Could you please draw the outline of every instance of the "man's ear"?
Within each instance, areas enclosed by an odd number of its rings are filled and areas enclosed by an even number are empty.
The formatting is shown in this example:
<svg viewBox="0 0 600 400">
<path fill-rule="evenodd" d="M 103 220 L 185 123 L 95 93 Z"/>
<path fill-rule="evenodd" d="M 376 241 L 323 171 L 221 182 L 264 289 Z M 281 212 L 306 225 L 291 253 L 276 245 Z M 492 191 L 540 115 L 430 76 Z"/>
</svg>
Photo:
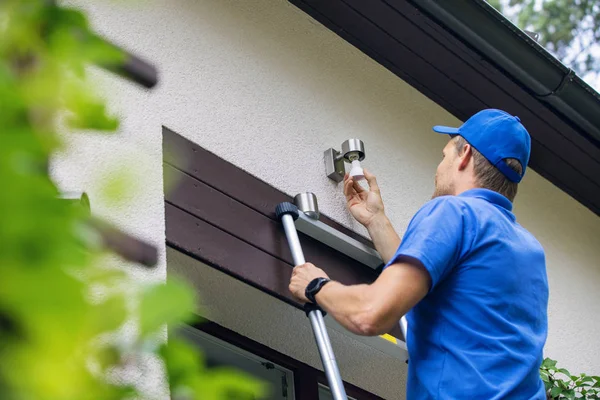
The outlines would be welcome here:
<svg viewBox="0 0 600 400">
<path fill-rule="evenodd" d="M 466 143 L 461 150 L 461 151 L 458 156 L 458 167 L 460 171 L 466 169 L 473 156 L 472 147 L 470 144 Z"/>
</svg>

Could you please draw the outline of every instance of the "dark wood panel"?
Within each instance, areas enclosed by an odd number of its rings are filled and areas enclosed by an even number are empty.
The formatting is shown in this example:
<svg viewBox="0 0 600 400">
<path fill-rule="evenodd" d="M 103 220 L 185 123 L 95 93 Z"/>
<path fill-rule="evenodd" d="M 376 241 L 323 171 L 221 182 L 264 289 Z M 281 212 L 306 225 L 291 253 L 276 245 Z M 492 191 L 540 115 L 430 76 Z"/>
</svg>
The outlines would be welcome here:
<svg viewBox="0 0 600 400">
<path fill-rule="evenodd" d="M 163 158 L 165 162 L 224 193 L 230 197 L 238 199 L 251 208 L 274 219 L 275 215 L 274 211 L 277 204 L 290 200 L 290 197 L 279 191 L 257 178 L 249 179 L 249 174 L 241 169 L 179 135 L 167 128 L 163 128 Z"/>
<path fill-rule="evenodd" d="M 291 277 L 292 267 L 288 264 L 265 253 L 256 248 L 170 204 L 166 203 L 165 208 L 167 245 L 228 274 L 239 280 L 268 293 L 298 308 L 302 308 L 300 304 L 294 299 L 288 289 L 289 281 Z"/>
<path fill-rule="evenodd" d="M 275 216 L 274 211 L 277 204 L 286 201 L 293 201 L 293 198 L 192 142 L 163 126 L 163 158 L 165 162 L 227 195 L 241 202 L 251 208 L 274 220 Z M 320 221 L 365 244 L 372 246 L 371 241 L 334 221 L 325 215 L 321 214 Z M 166 182 L 165 192 L 169 190 L 169 182 Z"/>
<path fill-rule="evenodd" d="M 291 266 L 293 261 L 283 229 L 279 222 L 272 220 L 230 197 L 168 165 L 164 165 L 165 171 L 171 176 L 177 176 L 178 184 L 164 196 L 166 201 L 241 240 L 285 262 Z M 347 284 L 370 283 L 375 280 L 377 275 L 375 271 L 352 259 L 300 233 L 299 235 L 306 260 L 311 262 L 323 269 L 332 279 Z"/>
<path fill-rule="evenodd" d="M 192 326 L 197 329 L 231 344 L 239 348 L 261 357 L 290 370 L 294 373 L 294 380 L 296 393 L 296 400 L 314 400 L 318 399 L 318 382 L 326 384 L 326 378 L 324 373 L 308 365 L 244 336 L 211 321 L 205 321 Z M 347 392 L 347 394 L 359 400 L 383 400 L 382 398 L 344 381 L 344 386 Z"/>
<path fill-rule="evenodd" d="M 252 209 L 239 201 L 176 169 L 168 164 L 164 164 L 164 173 L 177 178 L 177 182 L 174 187 L 165 194 L 165 201 L 176 206 L 226 232 L 291 265 L 292 259 L 288 244 L 279 223 Z"/>
</svg>

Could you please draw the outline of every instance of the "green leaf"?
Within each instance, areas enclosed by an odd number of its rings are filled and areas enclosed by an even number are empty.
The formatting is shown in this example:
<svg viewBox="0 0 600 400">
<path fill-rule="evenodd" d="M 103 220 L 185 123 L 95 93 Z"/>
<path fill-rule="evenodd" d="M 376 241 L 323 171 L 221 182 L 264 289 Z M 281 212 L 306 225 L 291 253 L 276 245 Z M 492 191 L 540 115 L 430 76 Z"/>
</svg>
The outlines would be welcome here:
<svg viewBox="0 0 600 400">
<path fill-rule="evenodd" d="M 561 380 L 557 380 L 558 385 L 563 389 L 566 390 L 568 389 L 568 385 L 565 381 Z"/>
<path fill-rule="evenodd" d="M 230 398 L 235 399 L 247 399 L 264 398 L 268 391 L 268 386 L 261 382 L 251 378 L 245 373 L 228 368 L 215 368 L 208 373 L 205 380 L 197 388 L 201 394 L 206 393 L 206 384 L 208 383 L 214 392 L 214 396 L 213 400 L 218 400 Z"/>
<path fill-rule="evenodd" d="M 99 366 L 102 370 L 102 371 L 106 371 L 107 368 L 115 366 L 118 363 L 120 356 L 119 350 L 113 346 L 106 346 L 108 347 L 101 348 L 98 353 L 96 361 L 98 362 Z"/>
<path fill-rule="evenodd" d="M 199 375 L 204 372 L 204 361 L 203 357 L 194 353 L 193 348 L 189 343 L 170 335 L 168 343 L 163 345 L 160 351 L 161 356 L 165 362 L 167 375 L 172 392 L 180 385 L 188 385 L 195 375 Z"/>
<path fill-rule="evenodd" d="M 550 393 L 553 398 L 557 398 L 562 392 L 564 390 L 560 387 L 556 386 L 557 387 L 552 388 Z"/>
<path fill-rule="evenodd" d="M 92 309 L 94 312 L 96 317 L 94 322 L 95 324 L 95 328 L 100 332 L 109 332 L 115 330 L 125 322 L 127 315 L 125 300 L 123 296 L 113 296 L 99 304 L 95 305 Z"/>
<path fill-rule="evenodd" d="M 113 130 L 118 126 L 109 107 L 86 78 L 87 66 L 100 65 L 112 69 L 126 60 L 123 53 L 91 31 L 85 12 L 60 6 L 58 2 L 42 0 L 0 0 L 0 182 L 4 183 L 0 197 L 0 269 L 2 273 L 0 292 L 0 354 L 0 398 L 48 400 L 96 399 L 119 400 L 145 397 L 138 389 L 117 379 L 106 379 L 105 373 L 115 374 L 121 367 L 136 366 L 140 357 L 160 355 L 157 349 L 161 348 L 174 398 L 213 400 L 263 398 L 266 394 L 261 384 L 240 372 L 207 369 L 196 346 L 177 346 L 177 335 L 169 335 L 169 350 L 159 347 L 163 343 L 152 334 L 166 324 L 171 327 L 193 315 L 195 303 L 194 292 L 178 282 L 148 286 L 117 267 L 98 250 L 100 239 L 90 234 L 89 221 L 79 208 L 57 199 L 60 190 L 49 176 L 47 164 L 57 151 L 76 152 L 56 129 L 68 123 L 79 128 Z M 108 191 L 109 197 L 134 198 L 133 185 L 122 179 L 113 181 Z M 127 321 L 136 324 L 141 337 L 128 341 L 113 333 Z M 90 186 L 97 186 L 92 176 Z"/>
<path fill-rule="evenodd" d="M 545 382 L 549 382 L 549 376 L 547 372 L 543 370 L 541 370 L 540 373 L 540 375 L 543 381 Z"/>
<path fill-rule="evenodd" d="M 546 368 L 553 367 L 556 365 L 557 361 L 549 358 L 546 358 L 543 360 L 542 367 Z"/>
<path fill-rule="evenodd" d="M 558 368 L 558 372 L 562 373 L 568 377 L 572 376 L 571 375 L 569 371 L 564 368 L 560 368 L 559 370 Z"/>
<path fill-rule="evenodd" d="M 66 116 L 66 121 L 70 127 L 78 129 L 93 129 L 111 131 L 115 130 L 118 126 L 118 120 L 108 115 L 106 107 L 103 101 L 97 98 L 94 93 L 90 93 L 87 89 L 85 81 L 75 78 L 70 78 L 64 82 L 62 99 L 64 106 L 69 112 Z"/>
<path fill-rule="evenodd" d="M 162 345 L 161 354 L 165 361 L 172 398 L 196 398 L 204 400 L 239 399 L 246 399 L 263 398 L 267 393 L 267 386 L 259 381 L 242 372 L 236 371 L 230 368 L 217 368 L 205 369 L 204 359 L 193 352 L 193 347 L 187 342 L 178 338 L 175 334 L 170 334 L 168 344 Z M 196 396 L 191 396 L 192 392 Z"/>
<path fill-rule="evenodd" d="M 595 382 L 593 378 L 589 376 L 586 376 L 581 378 L 580 379 L 578 382 L 580 384 L 588 383 L 588 386 L 591 386 L 591 383 Z"/>
<path fill-rule="evenodd" d="M 170 279 L 166 284 L 158 284 L 147 288 L 143 293 L 140 305 L 140 332 L 142 336 L 156 331 L 164 325 L 182 322 L 190 319 L 195 309 L 196 299 L 193 290 L 186 284 L 177 280 Z"/>
</svg>

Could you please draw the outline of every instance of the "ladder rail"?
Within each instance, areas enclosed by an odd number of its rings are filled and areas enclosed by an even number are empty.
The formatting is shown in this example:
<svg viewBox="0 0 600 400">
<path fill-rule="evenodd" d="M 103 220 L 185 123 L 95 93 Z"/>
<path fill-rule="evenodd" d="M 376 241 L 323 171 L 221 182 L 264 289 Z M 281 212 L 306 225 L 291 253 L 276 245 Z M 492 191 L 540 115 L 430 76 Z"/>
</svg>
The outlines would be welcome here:
<svg viewBox="0 0 600 400">
<path fill-rule="evenodd" d="M 323 366 L 330 390 L 333 396 L 334 400 L 347 400 L 347 396 L 327 331 L 325 325 L 323 314 L 319 308 L 310 305 L 305 308 L 310 322 Z M 283 225 L 292 256 L 295 265 L 301 265 L 305 263 L 305 259 L 298 236 L 294 221 L 298 216 L 298 210 L 296 206 L 290 203 L 282 203 L 277 206 L 276 213 Z"/>
</svg>

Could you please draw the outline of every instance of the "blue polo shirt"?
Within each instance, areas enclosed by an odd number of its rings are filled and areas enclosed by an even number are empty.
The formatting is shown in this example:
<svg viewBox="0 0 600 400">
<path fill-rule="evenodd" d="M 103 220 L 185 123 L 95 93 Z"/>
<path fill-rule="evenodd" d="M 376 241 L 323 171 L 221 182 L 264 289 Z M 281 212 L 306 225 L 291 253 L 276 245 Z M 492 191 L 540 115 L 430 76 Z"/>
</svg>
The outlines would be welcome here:
<svg viewBox="0 0 600 400">
<path fill-rule="evenodd" d="M 547 316 L 548 288 L 543 248 L 533 236 L 516 222 L 511 203 L 506 197 L 487 189 L 473 189 L 456 196 L 444 196 L 433 199 L 424 205 L 413 218 L 395 255 L 388 266 L 403 257 L 410 257 L 419 261 L 429 272 L 432 284 L 429 293 L 407 314 L 408 328 L 407 342 L 409 353 L 407 399 L 545 399 L 544 386 L 539 375 L 543 348 L 547 335 Z"/>
</svg>

